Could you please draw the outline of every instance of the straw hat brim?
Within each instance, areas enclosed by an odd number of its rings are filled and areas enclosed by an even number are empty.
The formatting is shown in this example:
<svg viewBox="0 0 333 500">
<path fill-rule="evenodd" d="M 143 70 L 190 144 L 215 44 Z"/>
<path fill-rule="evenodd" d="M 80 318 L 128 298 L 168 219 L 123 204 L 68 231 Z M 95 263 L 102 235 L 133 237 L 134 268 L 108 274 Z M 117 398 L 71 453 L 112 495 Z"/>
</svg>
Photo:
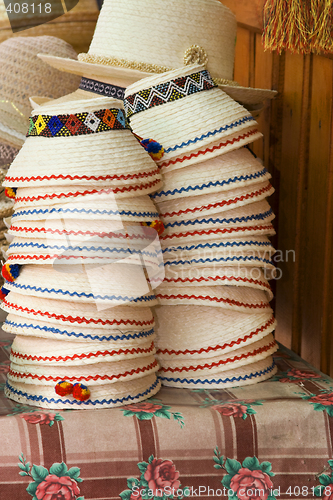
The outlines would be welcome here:
<svg viewBox="0 0 333 500">
<path fill-rule="evenodd" d="M 115 407 L 125 405 L 134 402 L 138 402 L 146 399 L 157 393 L 161 385 L 155 374 L 150 374 L 135 381 L 120 382 L 116 384 L 106 384 L 94 388 L 93 394 L 88 400 L 84 401 L 75 400 L 70 396 L 62 398 L 56 395 L 53 387 L 39 386 L 19 382 L 7 381 L 5 389 L 5 394 L 8 398 L 20 403 L 46 408 L 60 408 L 85 409 Z"/>
<path fill-rule="evenodd" d="M 153 73 L 146 72 L 125 68 L 107 65 L 95 64 L 44 54 L 38 54 L 38 57 L 54 68 L 63 71 L 82 76 L 91 76 L 113 78 L 116 85 L 117 80 L 122 81 L 126 81 L 128 85 L 142 79 L 153 75 Z M 265 89 L 259 89 L 237 85 L 218 85 L 221 89 L 236 101 L 242 104 L 249 105 L 255 105 L 261 103 L 267 99 L 272 99 L 276 96 L 277 92 L 273 90 Z"/>
</svg>

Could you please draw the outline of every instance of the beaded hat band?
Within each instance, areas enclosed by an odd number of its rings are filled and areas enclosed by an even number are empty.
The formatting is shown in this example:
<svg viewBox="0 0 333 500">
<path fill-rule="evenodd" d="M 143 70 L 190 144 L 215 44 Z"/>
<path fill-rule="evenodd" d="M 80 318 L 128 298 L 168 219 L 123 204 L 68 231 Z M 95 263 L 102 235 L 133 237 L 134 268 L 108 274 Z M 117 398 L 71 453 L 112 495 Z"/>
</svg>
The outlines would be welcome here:
<svg viewBox="0 0 333 500">
<path fill-rule="evenodd" d="M 53 115 L 41 115 L 30 117 L 30 127 L 26 137 L 34 136 L 53 137 L 75 136 L 103 132 L 115 129 L 120 130 L 128 129 L 123 111 L 117 108 L 103 109 L 93 112 L 86 112 L 73 114 Z"/>
</svg>

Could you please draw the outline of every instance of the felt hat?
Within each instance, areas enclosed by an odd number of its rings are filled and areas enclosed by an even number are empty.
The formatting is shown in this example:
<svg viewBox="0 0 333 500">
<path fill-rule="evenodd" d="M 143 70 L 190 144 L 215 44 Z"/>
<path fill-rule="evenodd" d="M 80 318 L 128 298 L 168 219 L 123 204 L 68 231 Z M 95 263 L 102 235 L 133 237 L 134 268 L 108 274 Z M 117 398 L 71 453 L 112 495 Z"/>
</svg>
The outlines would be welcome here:
<svg viewBox="0 0 333 500">
<path fill-rule="evenodd" d="M 215 85 L 208 71 L 201 65 L 192 65 L 141 80 L 126 88 L 124 104 L 126 115 L 134 132 L 142 137 L 152 137 L 164 147 L 164 156 L 157 161 L 162 173 L 194 164 L 220 155 L 239 148 L 261 137 L 257 124 L 253 117 L 246 109 L 231 98 Z"/>
<path fill-rule="evenodd" d="M 66 409 L 86 409 L 115 407 L 144 400 L 156 394 L 160 388 L 161 382 L 156 378 L 156 374 L 152 373 L 138 379 L 100 385 L 97 384 L 90 388 L 90 395 L 88 399 L 84 400 L 75 399 L 72 395 L 64 396 L 57 395 L 53 386 L 32 384 L 19 381 L 12 380 L 9 374 L 4 391 L 7 397 L 19 403 L 32 405 L 44 408 Z"/>
<path fill-rule="evenodd" d="M 251 153 L 247 148 L 241 148 L 231 152 L 206 161 L 201 162 L 195 165 L 167 172 L 163 175 L 163 188 L 161 189 L 152 196 L 156 203 L 174 199 L 227 191 L 240 187 L 245 187 L 269 180 L 271 176 L 259 161 Z"/>
<path fill-rule="evenodd" d="M 38 58 L 37 53 L 41 51 L 47 51 L 57 56 L 70 58 L 70 60 L 76 59 L 76 53 L 70 45 L 59 38 L 46 36 L 38 37 L 14 37 L 0 43 L 0 65 L 1 69 L 0 82 L 0 140 L 16 148 L 20 148 L 24 144 L 26 134 L 29 127 L 29 117 L 32 109 L 28 98 L 32 95 L 43 95 L 52 98 L 57 98 L 66 93 L 74 91 L 79 85 L 78 77 L 55 70 Z"/>
<path fill-rule="evenodd" d="M 183 387 L 197 389 L 218 389 L 243 386 L 253 384 L 266 380 L 276 374 L 277 368 L 271 355 L 261 360 L 243 366 L 218 373 L 204 376 L 190 375 L 175 373 L 177 374 L 165 374 L 161 373 L 159 377 L 163 385 L 173 387 Z"/>
<path fill-rule="evenodd" d="M 53 102 L 33 111 L 30 121 L 30 128 L 24 145 L 12 163 L 3 185 L 19 187 L 28 186 L 87 185 L 91 183 L 99 186 L 119 188 L 151 183 L 150 193 L 159 188 L 160 177 L 155 163 L 136 139 L 126 124 L 122 102 L 116 99 L 100 97 L 75 101 Z"/>
<path fill-rule="evenodd" d="M 233 73 L 236 31 L 237 27 L 235 16 L 228 8 L 216 0 L 184 0 L 180 2 L 173 0 L 164 1 L 159 4 L 154 0 L 127 0 L 120 2 L 116 0 L 105 0 L 97 23 L 95 33 L 87 54 L 79 54 L 78 61 L 74 63 L 67 59 L 43 55 L 44 60 L 58 69 L 88 76 L 94 75 L 98 78 L 112 77 L 114 81 L 126 86 L 152 73 L 161 73 L 181 67 L 186 63 L 197 62 L 207 63 L 208 68 L 216 82 L 236 100 L 249 104 L 256 104 L 274 96 L 274 90 L 243 88 L 233 81 Z"/>
<path fill-rule="evenodd" d="M 181 360 L 190 358 L 197 359 L 208 358 L 232 352 L 244 346 L 250 345 L 266 336 L 274 330 L 276 323 L 271 311 L 258 311 L 252 314 L 219 308 L 213 310 L 208 306 L 188 305 L 157 306 L 154 310 L 156 318 L 156 329 L 157 337 L 155 342 L 158 355 L 161 360 L 168 359 L 177 359 Z"/>
</svg>

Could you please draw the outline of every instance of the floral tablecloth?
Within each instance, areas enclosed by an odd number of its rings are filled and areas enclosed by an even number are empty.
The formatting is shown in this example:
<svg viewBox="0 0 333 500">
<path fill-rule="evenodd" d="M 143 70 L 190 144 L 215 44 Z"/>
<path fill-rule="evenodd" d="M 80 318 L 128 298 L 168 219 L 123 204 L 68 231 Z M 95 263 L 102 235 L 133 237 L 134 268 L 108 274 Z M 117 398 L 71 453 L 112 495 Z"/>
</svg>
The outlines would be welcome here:
<svg viewBox="0 0 333 500">
<path fill-rule="evenodd" d="M 219 497 L 233 500 L 309 499 L 321 497 L 327 500 L 333 500 L 333 380 L 317 371 L 295 355 L 281 346 L 275 357 L 279 372 L 269 381 L 241 388 L 214 390 L 195 390 L 164 388 L 154 397 L 144 402 L 113 409 L 49 411 L 17 404 L 4 397 L 3 390 L 8 369 L 11 338 L 1 331 L 0 338 L 0 500 L 66 500 L 111 499 L 134 500 Z"/>
</svg>

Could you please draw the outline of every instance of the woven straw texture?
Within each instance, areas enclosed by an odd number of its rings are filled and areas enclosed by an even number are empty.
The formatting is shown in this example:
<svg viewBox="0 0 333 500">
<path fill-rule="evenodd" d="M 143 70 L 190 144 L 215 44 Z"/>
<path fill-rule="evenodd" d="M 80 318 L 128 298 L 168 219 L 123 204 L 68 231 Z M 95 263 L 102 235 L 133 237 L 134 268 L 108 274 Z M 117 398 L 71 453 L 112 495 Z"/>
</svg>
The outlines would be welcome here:
<svg viewBox="0 0 333 500">
<path fill-rule="evenodd" d="M 110 384 L 106 384 L 94 387 L 93 392 L 88 400 L 82 402 L 74 399 L 70 396 L 66 398 L 62 398 L 56 395 L 53 387 L 32 385 L 19 382 L 10 381 L 6 386 L 5 395 L 16 402 L 47 408 L 56 408 L 89 409 L 96 408 L 115 407 L 143 400 L 154 395 L 160 388 L 160 381 L 157 380 L 155 374 L 151 374 L 134 381 L 120 382 Z"/>
<path fill-rule="evenodd" d="M 192 166 L 186 167 L 165 173 L 163 177 L 163 188 L 153 195 L 154 201 L 159 204 L 160 202 L 178 198 L 190 197 L 215 192 L 229 191 L 240 186 L 242 187 L 251 185 L 261 181 L 265 181 L 269 180 L 271 176 L 261 164 L 245 147 L 226 154 L 197 164 Z"/>
<path fill-rule="evenodd" d="M 173 387 L 185 387 L 199 389 L 203 389 L 207 388 L 212 389 L 219 389 L 231 387 L 248 385 L 260 382 L 271 377 L 276 373 L 277 369 L 274 363 L 272 356 L 269 356 L 264 359 L 235 369 L 231 369 L 223 372 L 208 376 L 201 377 L 195 376 L 189 376 L 182 374 L 161 374 L 160 379 L 163 385 Z"/>
<path fill-rule="evenodd" d="M 14 147 L 21 147 L 25 139 L 25 135 L 29 126 L 29 118 L 31 110 L 29 99 L 30 95 L 41 95 L 56 98 L 77 88 L 80 80 L 74 76 L 63 73 L 51 68 L 37 57 L 37 53 L 45 49 L 55 55 L 65 57 L 76 58 L 76 54 L 73 48 L 65 42 L 55 37 L 46 36 L 44 37 L 15 37 L 0 44 L 0 64 L 1 68 L 0 87 L 1 96 L 0 107 L 0 139 Z"/>
</svg>

